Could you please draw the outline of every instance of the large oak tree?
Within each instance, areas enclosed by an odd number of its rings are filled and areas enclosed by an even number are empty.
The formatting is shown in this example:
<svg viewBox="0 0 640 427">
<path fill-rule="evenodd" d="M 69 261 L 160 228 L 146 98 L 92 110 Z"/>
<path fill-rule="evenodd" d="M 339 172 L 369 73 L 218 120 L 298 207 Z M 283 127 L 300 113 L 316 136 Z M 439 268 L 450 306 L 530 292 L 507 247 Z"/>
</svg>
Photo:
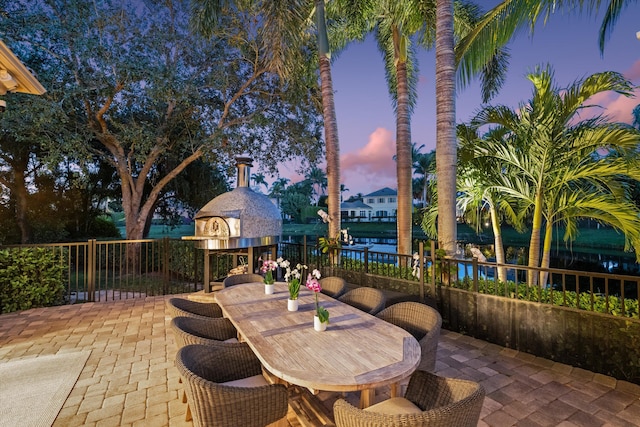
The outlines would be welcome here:
<svg viewBox="0 0 640 427">
<path fill-rule="evenodd" d="M 120 178 L 127 239 L 142 239 L 146 225 L 152 218 L 157 200 L 168 184 L 190 164 L 200 159 L 231 165 L 229 157 L 246 153 L 276 167 L 278 161 L 300 155 L 305 161 L 314 162 L 319 150 L 320 136 L 316 103 L 317 86 L 314 80 L 301 78 L 283 83 L 278 77 L 258 38 L 259 16 L 250 9 L 223 16 L 224 24 L 206 39 L 193 33 L 189 28 L 190 4 L 185 1 L 153 2 L 63 0 L 23 1 L 7 4 L 0 18 L 3 39 L 10 43 L 18 43 L 43 53 L 43 60 L 66 72 L 66 96 L 60 102 L 77 134 L 82 135 L 81 144 L 65 144 L 59 148 L 72 152 L 81 159 L 97 156 L 115 167 Z"/>
</svg>

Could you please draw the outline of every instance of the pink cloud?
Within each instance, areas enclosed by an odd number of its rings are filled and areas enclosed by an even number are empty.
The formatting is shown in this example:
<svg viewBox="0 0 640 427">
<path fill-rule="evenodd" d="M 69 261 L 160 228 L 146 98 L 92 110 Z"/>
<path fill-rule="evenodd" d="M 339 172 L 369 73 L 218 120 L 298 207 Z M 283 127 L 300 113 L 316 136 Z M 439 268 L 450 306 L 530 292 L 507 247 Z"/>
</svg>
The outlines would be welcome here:
<svg viewBox="0 0 640 427">
<path fill-rule="evenodd" d="M 378 128 L 369 135 L 369 139 L 366 145 L 356 151 L 347 153 L 341 156 L 341 181 L 351 194 L 361 193 L 366 194 L 384 187 L 396 188 L 396 164 L 392 157 L 397 153 L 393 134 L 385 128 Z"/>
<path fill-rule="evenodd" d="M 607 116 L 610 121 L 621 122 L 631 124 L 633 121 L 632 111 L 640 102 L 640 89 L 636 89 L 633 97 L 627 97 L 610 91 L 597 94 L 587 100 L 586 104 L 594 106 L 585 111 L 582 115 L 583 119 L 597 114 L 603 114 Z"/>
<path fill-rule="evenodd" d="M 640 60 L 636 60 L 629 70 L 626 70 L 623 74 L 626 78 L 632 81 L 640 80 Z"/>
</svg>

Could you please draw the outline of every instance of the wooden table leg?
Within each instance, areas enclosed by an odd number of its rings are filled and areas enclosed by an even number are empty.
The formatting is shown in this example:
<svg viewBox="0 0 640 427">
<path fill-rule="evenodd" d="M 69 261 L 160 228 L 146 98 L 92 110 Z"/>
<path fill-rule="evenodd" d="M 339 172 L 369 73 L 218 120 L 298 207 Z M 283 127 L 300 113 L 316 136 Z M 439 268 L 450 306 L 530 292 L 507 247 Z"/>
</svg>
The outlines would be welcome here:
<svg viewBox="0 0 640 427">
<path fill-rule="evenodd" d="M 398 393 L 400 385 L 399 383 L 394 383 L 390 385 L 390 398 L 399 397 Z"/>
<path fill-rule="evenodd" d="M 362 409 L 366 408 L 370 406 L 374 403 L 375 397 L 375 390 L 376 389 L 372 388 L 370 389 L 366 389 L 361 391 L 360 405 L 360 409 Z"/>
</svg>

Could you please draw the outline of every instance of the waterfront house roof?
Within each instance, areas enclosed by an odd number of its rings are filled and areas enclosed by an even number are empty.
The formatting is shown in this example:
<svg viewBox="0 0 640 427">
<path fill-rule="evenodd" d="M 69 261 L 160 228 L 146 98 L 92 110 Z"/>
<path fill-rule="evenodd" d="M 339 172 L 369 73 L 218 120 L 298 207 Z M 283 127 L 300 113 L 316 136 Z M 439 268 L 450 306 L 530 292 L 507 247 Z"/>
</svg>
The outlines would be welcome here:
<svg viewBox="0 0 640 427">
<path fill-rule="evenodd" d="M 372 209 L 372 207 L 362 202 L 362 200 L 355 200 L 357 201 L 347 202 L 342 202 L 340 206 L 340 208 L 345 210 L 350 209 Z"/>
<path fill-rule="evenodd" d="M 368 194 L 363 197 L 389 196 L 395 196 L 397 195 L 397 191 L 387 187 L 385 187 L 381 189 Z"/>
</svg>

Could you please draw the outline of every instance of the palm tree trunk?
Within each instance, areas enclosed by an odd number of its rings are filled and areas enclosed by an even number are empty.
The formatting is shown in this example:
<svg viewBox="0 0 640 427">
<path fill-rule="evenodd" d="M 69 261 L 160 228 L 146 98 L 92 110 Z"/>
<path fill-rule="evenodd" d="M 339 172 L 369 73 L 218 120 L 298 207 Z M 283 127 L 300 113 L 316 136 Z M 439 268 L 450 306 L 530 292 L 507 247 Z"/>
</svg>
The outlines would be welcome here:
<svg viewBox="0 0 640 427">
<path fill-rule="evenodd" d="M 412 254 L 412 159 L 409 98 L 409 93 L 406 61 L 396 55 L 397 93 L 396 132 L 396 154 L 397 176 L 398 194 L 397 201 L 398 205 L 397 212 L 397 249 L 399 254 Z M 400 37 L 399 31 L 395 30 L 393 35 L 397 53 L 399 51 Z"/>
<path fill-rule="evenodd" d="M 538 267 L 540 259 L 540 242 L 541 236 L 542 214 L 542 198 L 539 192 L 536 196 L 533 215 L 531 236 L 529 248 L 528 267 Z M 538 275 L 534 270 L 528 270 L 527 277 L 527 283 L 531 286 L 537 285 Z"/>
<path fill-rule="evenodd" d="M 324 12 L 324 0 L 315 0 L 318 31 L 319 63 L 323 109 L 324 127 L 326 149 L 327 169 L 328 214 L 331 219 L 329 223 L 329 237 L 336 237 L 340 232 L 341 223 L 340 210 L 340 175 L 339 152 L 339 143 L 332 84 L 332 79 Z"/>
<path fill-rule="evenodd" d="M 547 220 L 545 227 L 545 233 L 543 247 L 542 261 L 540 266 L 543 268 L 549 268 L 550 262 L 550 255 L 551 247 L 553 236 L 553 221 Z M 539 284 L 542 288 L 547 284 L 549 273 L 545 271 L 541 271 L 539 277 L 540 275 L 540 280 Z"/>
<path fill-rule="evenodd" d="M 496 263 L 499 265 L 503 265 L 506 263 L 503 244 L 501 233 L 501 228 L 500 224 L 498 220 L 497 210 L 492 203 L 490 206 L 490 212 L 493 232 L 494 234 L 494 249 L 496 256 Z M 505 267 L 497 267 L 498 280 L 501 282 L 506 283 L 507 279 L 507 271 Z"/>
<path fill-rule="evenodd" d="M 453 0 L 437 0 L 436 5 L 436 128 L 437 135 L 436 148 L 436 159 L 438 202 L 438 238 L 441 248 L 445 250 L 448 256 L 453 256 L 456 251 L 457 230 L 456 211 L 456 171 L 457 159 L 455 101 L 455 62 L 453 28 Z"/>
</svg>

